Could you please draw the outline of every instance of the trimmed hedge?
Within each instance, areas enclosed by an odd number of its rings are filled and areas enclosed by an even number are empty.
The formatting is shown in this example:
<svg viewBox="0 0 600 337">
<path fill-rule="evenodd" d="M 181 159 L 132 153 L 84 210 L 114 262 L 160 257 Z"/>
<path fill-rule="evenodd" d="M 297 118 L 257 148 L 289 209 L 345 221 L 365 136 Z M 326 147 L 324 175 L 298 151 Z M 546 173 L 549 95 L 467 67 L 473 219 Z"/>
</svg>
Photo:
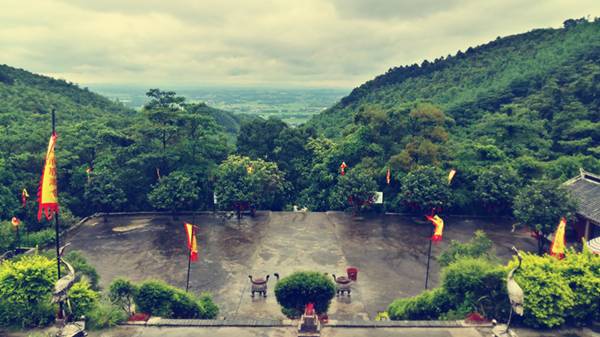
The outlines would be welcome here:
<svg viewBox="0 0 600 337">
<path fill-rule="evenodd" d="M 452 303 L 448 294 L 443 288 L 436 288 L 432 290 L 427 290 L 415 297 L 398 299 L 391 303 L 388 308 L 389 317 L 393 320 L 436 320 L 444 313 L 452 308 Z"/>
<path fill-rule="evenodd" d="M 167 318 L 183 318 L 214 319 L 218 314 L 218 308 L 213 302 L 208 294 L 203 294 L 200 299 L 182 290 L 169 285 L 161 281 L 147 281 L 139 286 L 134 298 L 138 311 L 146 313 L 155 316 L 159 316 Z"/>
<path fill-rule="evenodd" d="M 317 272 L 296 272 L 280 280 L 275 287 L 275 294 L 278 302 L 282 307 L 283 314 L 291 318 L 299 317 L 304 311 L 306 304 L 310 303 L 314 303 L 315 311 L 320 314 L 326 313 L 331 301 L 335 295 L 335 286 L 330 278 L 324 274 Z"/>
</svg>

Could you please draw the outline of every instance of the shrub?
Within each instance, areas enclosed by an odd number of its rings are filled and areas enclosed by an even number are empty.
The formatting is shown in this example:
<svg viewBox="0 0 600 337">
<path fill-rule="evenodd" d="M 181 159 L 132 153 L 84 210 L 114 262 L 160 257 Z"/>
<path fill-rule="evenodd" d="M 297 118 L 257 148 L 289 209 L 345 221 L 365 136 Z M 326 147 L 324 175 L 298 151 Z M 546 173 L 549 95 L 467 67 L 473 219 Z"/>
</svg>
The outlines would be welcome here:
<svg viewBox="0 0 600 337">
<path fill-rule="evenodd" d="M 304 310 L 306 304 L 313 303 L 317 314 L 326 313 L 330 303 L 335 294 L 335 287 L 331 279 L 322 273 L 314 272 L 297 272 L 280 280 L 275 287 L 275 293 L 278 303 L 283 307 L 282 312 L 289 317 L 298 317 Z"/>
<path fill-rule="evenodd" d="M 44 229 L 36 232 L 32 232 L 28 233 L 22 237 L 22 241 L 20 245 L 24 247 L 37 247 L 35 246 L 44 247 L 48 246 L 55 242 L 55 233 L 54 229 L 48 228 L 49 229 Z"/>
<path fill-rule="evenodd" d="M 572 309 L 567 312 L 567 322 L 576 325 L 584 325 L 595 320 L 600 320 L 600 257 L 587 250 L 582 253 L 576 253 L 573 251 L 568 251 L 564 260 L 558 264 L 559 271 L 566 279 L 575 296 L 575 303 Z"/>
<path fill-rule="evenodd" d="M 527 326 L 548 328 L 559 326 L 568 322 L 574 325 L 584 325 L 599 317 L 598 310 L 600 303 L 600 257 L 589 252 L 577 253 L 573 250 L 569 250 L 563 260 L 559 260 L 547 255 L 541 257 L 531 254 L 523 254 L 522 268 L 516 272 L 515 279 L 524 291 L 525 299 L 525 310 L 523 321 Z M 516 261 L 512 261 L 509 265 L 510 269 L 516 265 Z"/>
<path fill-rule="evenodd" d="M 450 308 L 452 304 L 446 291 L 442 288 L 436 288 L 432 290 L 427 290 L 415 297 L 398 299 L 391 303 L 387 309 L 391 320 L 433 320 L 437 319 Z"/>
<path fill-rule="evenodd" d="M 83 276 L 89 281 L 91 288 L 95 290 L 99 290 L 98 284 L 99 280 L 99 276 L 97 272 L 94 267 L 89 264 L 83 255 L 76 251 L 72 251 L 65 256 L 65 260 L 69 262 L 73 267 L 75 269 L 76 273 L 77 280 L 81 280 L 81 276 Z"/>
<path fill-rule="evenodd" d="M 55 262 L 45 257 L 37 255 L 28 255 L 14 261 L 5 261 L 0 264 L 0 306 L 0 325 L 25 327 L 42 326 L 52 322 L 54 315 L 54 309 L 50 302 L 51 293 L 57 276 Z"/>
<path fill-rule="evenodd" d="M 127 280 L 123 279 L 115 279 L 111 284 L 109 288 L 109 293 L 108 295 L 111 302 L 121 308 L 128 316 L 132 316 L 132 310 L 133 300 L 137 292 L 137 288 L 134 284 Z"/>
<path fill-rule="evenodd" d="M 212 301 L 209 295 L 205 294 L 199 299 L 192 295 L 172 286 L 160 281 L 149 281 L 142 284 L 136 293 L 134 298 L 138 309 L 142 312 L 157 316 L 169 318 L 197 318 L 206 319 L 215 318 L 218 313 L 218 308 Z"/>
<path fill-rule="evenodd" d="M 68 294 L 68 299 L 70 303 L 71 310 L 71 314 L 73 318 L 78 318 L 81 316 L 86 316 L 96 305 L 99 297 L 98 293 L 91 289 L 89 282 L 87 280 L 83 280 L 73 284 L 73 286 L 69 289 Z"/>
<path fill-rule="evenodd" d="M 454 316 L 460 315 L 462 319 L 467 314 L 474 311 L 479 313 L 488 318 L 494 318 L 499 319 L 506 316 L 510 308 L 505 283 L 505 270 L 502 266 L 493 264 L 488 260 L 480 258 L 462 258 L 443 269 L 442 276 L 442 286 L 445 290 L 454 306 Z"/>
<path fill-rule="evenodd" d="M 120 323 L 126 320 L 127 318 L 126 314 L 118 307 L 105 300 L 98 303 L 92 310 L 87 313 L 87 328 L 94 330 L 108 328 L 115 326 Z"/>
<path fill-rule="evenodd" d="M 445 267 L 461 258 L 469 257 L 476 258 L 484 258 L 490 260 L 495 260 L 495 255 L 492 249 L 492 242 L 482 230 L 477 230 L 469 242 L 461 243 L 455 240 L 451 240 L 449 247 L 445 249 L 439 257 L 438 261 L 441 267 Z"/>
</svg>

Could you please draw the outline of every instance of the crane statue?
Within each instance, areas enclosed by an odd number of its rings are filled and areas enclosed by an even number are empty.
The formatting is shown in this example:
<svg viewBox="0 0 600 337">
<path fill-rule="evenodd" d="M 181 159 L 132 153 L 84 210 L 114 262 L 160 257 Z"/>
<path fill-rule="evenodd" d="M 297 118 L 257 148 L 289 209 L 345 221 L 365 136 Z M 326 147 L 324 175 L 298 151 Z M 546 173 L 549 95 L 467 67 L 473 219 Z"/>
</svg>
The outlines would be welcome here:
<svg viewBox="0 0 600 337">
<path fill-rule="evenodd" d="M 511 320 L 513 312 L 518 315 L 522 316 L 524 312 L 524 293 L 521 287 L 517 283 L 514 279 L 514 275 L 521 267 L 522 261 L 522 257 L 517 249 L 513 245 L 512 250 L 515 252 L 518 259 L 518 265 L 509 272 L 507 278 L 506 284 L 511 307 L 509 318 L 507 324 L 507 332 L 509 327 Z"/>
</svg>

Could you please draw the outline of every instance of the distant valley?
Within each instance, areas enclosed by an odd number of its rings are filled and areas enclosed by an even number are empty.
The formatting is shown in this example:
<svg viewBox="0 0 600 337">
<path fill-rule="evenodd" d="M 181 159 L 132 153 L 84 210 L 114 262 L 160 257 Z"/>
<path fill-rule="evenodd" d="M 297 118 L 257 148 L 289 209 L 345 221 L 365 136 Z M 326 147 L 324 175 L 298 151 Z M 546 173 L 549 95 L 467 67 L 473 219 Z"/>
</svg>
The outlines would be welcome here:
<svg viewBox="0 0 600 337">
<path fill-rule="evenodd" d="M 350 89 L 312 88 L 239 88 L 199 87 L 176 88 L 160 87 L 164 90 L 172 90 L 185 97 L 190 102 L 204 102 L 211 107 L 232 112 L 260 116 L 267 119 L 272 116 L 280 118 L 290 125 L 297 125 L 303 123 L 315 115 L 332 106 L 349 93 Z M 149 100 L 145 94 L 148 88 L 140 86 L 98 85 L 89 88 L 111 99 L 116 100 L 131 108 L 139 109 Z"/>
</svg>

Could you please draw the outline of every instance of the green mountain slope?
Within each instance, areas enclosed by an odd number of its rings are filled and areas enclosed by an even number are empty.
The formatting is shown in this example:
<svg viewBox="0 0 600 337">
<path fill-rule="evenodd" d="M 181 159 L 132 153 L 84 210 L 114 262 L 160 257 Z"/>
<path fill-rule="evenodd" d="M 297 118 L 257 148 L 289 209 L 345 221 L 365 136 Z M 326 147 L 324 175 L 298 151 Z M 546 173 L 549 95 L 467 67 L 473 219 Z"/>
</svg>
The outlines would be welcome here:
<svg viewBox="0 0 600 337">
<path fill-rule="evenodd" d="M 338 103 L 309 122 L 325 132 L 329 136 L 338 136 L 343 128 L 352 123 L 358 112 L 373 108 L 381 109 L 386 112 L 397 110 L 403 105 L 417 101 L 429 101 L 439 106 L 461 126 L 467 126 L 477 122 L 487 112 L 498 112 L 501 107 L 512 103 L 528 106 L 539 113 L 541 118 L 551 123 L 554 115 L 568 104 L 581 104 L 594 115 L 589 118 L 597 120 L 599 106 L 598 79 L 600 60 L 600 22 L 587 22 L 583 20 L 567 20 L 563 29 L 539 29 L 526 33 L 497 39 L 487 44 L 460 52 L 455 55 L 413 65 L 394 68 L 355 89 Z"/>
<path fill-rule="evenodd" d="M 150 206 L 146 196 L 158 179 L 175 171 L 183 170 L 192 175 L 200 189 L 208 187 L 207 180 L 211 171 L 230 151 L 242 117 L 201 104 L 188 104 L 183 98 L 175 103 L 154 102 L 154 106 L 136 111 L 74 84 L 35 74 L 5 65 L 0 65 L 0 221 L 19 216 L 33 230 L 37 230 L 34 201 L 25 210 L 18 205 L 23 187 L 27 189 L 33 201 L 35 197 L 51 127 L 51 110 L 56 109 L 58 138 L 57 155 L 61 204 L 65 215 L 70 210 L 80 216 L 104 209 L 146 209 Z M 167 101 L 166 93 L 157 90 L 157 94 Z M 89 178 L 86 173 L 88 167 L 94 170 Z M 95 181 L 100 185 L 89 184 Z"/>
</svg>

